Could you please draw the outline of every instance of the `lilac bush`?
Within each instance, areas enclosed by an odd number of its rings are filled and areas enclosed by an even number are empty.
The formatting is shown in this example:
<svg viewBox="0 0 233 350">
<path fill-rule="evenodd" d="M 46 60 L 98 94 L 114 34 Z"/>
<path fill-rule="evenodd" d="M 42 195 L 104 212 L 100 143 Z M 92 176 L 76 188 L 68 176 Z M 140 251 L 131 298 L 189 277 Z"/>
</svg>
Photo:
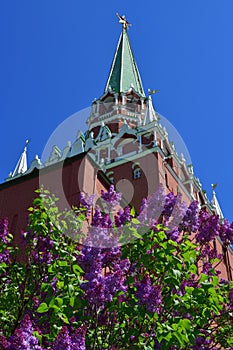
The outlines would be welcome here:
<svg viewBox="0 0 233 350">
<path fill-rule="evenodd" d="M 197 202 L 192 202 L 188 207 L 183 203 L 180 195 L 166 194 L 161 186 L 152 197 L 144 199 L 139 214 L 128 207 L 120 209 L 121 194 L 116 193 L 112 185 L 109 190 L 101 194 L 101 207 L 94 207 L 94 197 L 81 193 L 80 208 L 75 208 L 76 220 L 71 222 L 69 212 L 59 212 L 55 198 L 46 191 L 40 191 L 40 195 L 29 210 L 29 225 L 27 230 L 22 236 L 23 243 L 26 248 L 23 259 L 19 259 L 20 252 L 12 244 L 12 237 L 8 231 L 7 220 L 3 219 L 0 223 L 0 282 L 1 303 L 0 308 L 0 350 L 34 350 L 135 349 L 231 349 L 233 345 L 233 285 L 231 281 L 224 280 L 217 269 L 225 260 L 224 252 L 233 240 L 233 225 L 226 220 L 221 222 L 217 216 L 200 209 Z M 80 232 L 85 219 L 87 223 L 80 245 Z M 216 239 L 222 242 L 223 252 L 217 250 Z"/>
</svg>

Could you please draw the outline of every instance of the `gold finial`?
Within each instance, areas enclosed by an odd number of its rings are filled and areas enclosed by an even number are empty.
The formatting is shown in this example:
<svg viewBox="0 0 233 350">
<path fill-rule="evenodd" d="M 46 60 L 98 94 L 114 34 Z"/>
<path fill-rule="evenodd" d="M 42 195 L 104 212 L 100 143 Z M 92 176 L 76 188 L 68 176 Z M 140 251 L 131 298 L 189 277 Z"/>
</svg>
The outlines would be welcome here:
<svg viewBox="0 0 233 350">
<path fill-rule="evenodd" d="M 119 23 L 120 23 L 122 24 L 124 29 L 126 29 L 130 26 L 133 25 L 131 24 L 126 20 L 126 16 L 122 15 L 124 16 L 122 16 L 117 13 L 116 14 L 119 19 Z"/>
</svg>

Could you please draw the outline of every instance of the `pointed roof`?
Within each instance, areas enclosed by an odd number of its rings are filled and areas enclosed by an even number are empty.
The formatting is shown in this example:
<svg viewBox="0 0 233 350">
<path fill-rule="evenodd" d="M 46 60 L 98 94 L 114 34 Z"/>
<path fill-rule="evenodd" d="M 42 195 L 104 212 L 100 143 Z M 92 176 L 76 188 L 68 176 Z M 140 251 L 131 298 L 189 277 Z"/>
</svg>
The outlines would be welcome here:
<svg viewBox="0 0 233 350">
<path fill-rule="evenodd" d="M 122 25 L 122 32 L 120 36 L 115 54 L 113 60 L 109 75 L 105 89 L 105 92 L 110 91 L 118 93 L 126 92 L 133 86 L 135 91 L 144 97 L 145 95 L 140 76 L 134 57 L 131 47 L 127 31 L 127 26 Z"/>
<path fill-rule="evenodd" d="M 156 113 L 154 109 L 151 96 L 149 95 L 147 106 L 147 107 L 143 123 L 145 125 L 150 123 L 158 119 L 156 115 Z"/>
<path fill-rule="evenodd" d="M 26 155 L 27 150 L 27 146 L 29 142 L 27 139 L 26 144 L 22 153 L 12 174 L 12 177 L 16 176 L 16 175 L 25 173 L 27 170 L 27 153 Z"/>
<path fill-rule="evenodd" d="M 215 210 L 217 215 L 219 215 L 219 218 L 222 219 L 224 218 L 220 205 L 216 196 L 216 194 L 214 190 L 212 190 L 212 200 L 211 202 Z"/>
</svg>

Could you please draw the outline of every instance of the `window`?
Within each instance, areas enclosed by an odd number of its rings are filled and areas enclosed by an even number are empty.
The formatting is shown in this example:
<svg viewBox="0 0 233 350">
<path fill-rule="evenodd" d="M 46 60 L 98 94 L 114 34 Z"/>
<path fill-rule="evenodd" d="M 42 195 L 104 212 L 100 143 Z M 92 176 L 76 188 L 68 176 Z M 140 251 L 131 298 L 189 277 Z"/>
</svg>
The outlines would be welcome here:
<svg viewBox="0 0 233 350">
<path fill-rule="evenodd" d="M 141 177 L 141 169 L 139 168 L 137 168 L 133 171 L 134 179 L 137 179 Z"/>
<path fill-rule="evenodd" d="M 165 171 L 165 175 L 164 173 L 166 187 L 169 188 L 168 181 L 168 176 L 166 172 Z"/>
</svg>

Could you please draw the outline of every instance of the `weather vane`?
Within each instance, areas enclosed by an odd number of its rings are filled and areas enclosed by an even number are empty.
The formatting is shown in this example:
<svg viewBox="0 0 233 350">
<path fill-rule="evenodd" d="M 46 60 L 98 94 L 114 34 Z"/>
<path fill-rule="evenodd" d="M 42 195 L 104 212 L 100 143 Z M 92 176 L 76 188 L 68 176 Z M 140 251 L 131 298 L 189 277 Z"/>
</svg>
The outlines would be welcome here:
<svg viewBox="0 0 233 350">
<path fill-rule="evenodd" d="M 122 24 L 124 29 L 126 29 L 130 26 L 133 25 L 131 24 L 126 20 L 126 16 L 122 15 L 124 16 L 122 16 L 117 13 L 116 14 L 119 19 L 119 23 L 120 23 Z"/>
</svg>

